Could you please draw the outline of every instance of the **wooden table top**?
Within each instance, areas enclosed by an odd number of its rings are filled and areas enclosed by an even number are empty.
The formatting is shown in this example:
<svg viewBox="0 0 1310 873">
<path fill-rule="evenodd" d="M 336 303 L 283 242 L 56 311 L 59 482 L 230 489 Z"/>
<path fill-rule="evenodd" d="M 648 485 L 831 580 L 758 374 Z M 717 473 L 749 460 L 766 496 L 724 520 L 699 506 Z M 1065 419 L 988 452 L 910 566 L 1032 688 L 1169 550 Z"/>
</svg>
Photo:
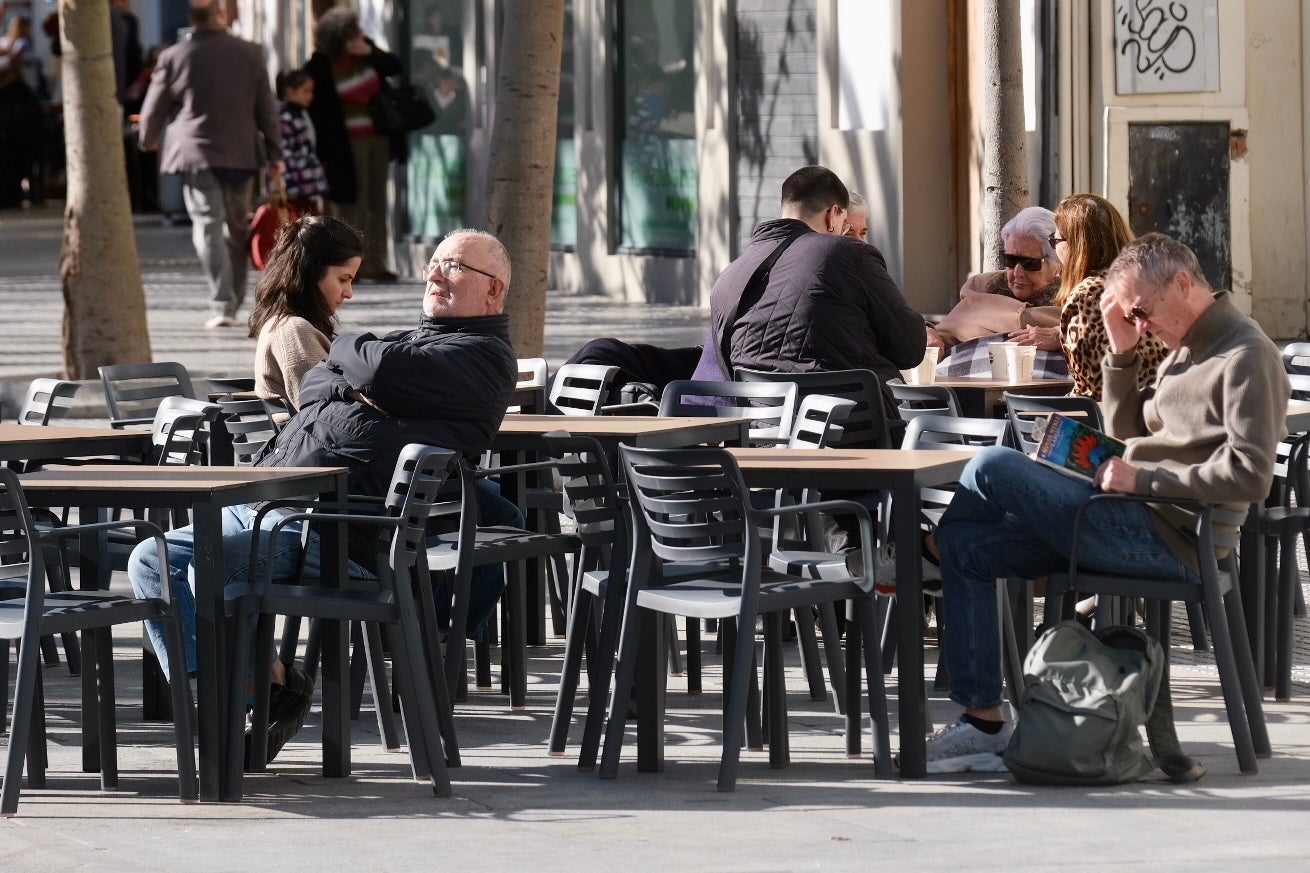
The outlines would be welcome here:
<svg viewBox="0 0 1310 873">
<path fill-rule="evenodd" d="M 4 422 L 0 427 L 0 460 L 48 460 L 89 455 L 139 454 L 149 447 L 151 438 L 150 431 L 56 425 L 48 426 L 31 426 Z"/>
<path fill-rule="evenodd" d="M 608 436 L 634 436 L 665 433 L 708 427 L 720 427 L 731 428 L 750 418 L 696 416 L 615 416 L 547 415 L 509 413 L 505 416 L 499 432 L 508 435 L 526 435 L 539 434 L 555 430 L 566 430 L 577 435 Z"/>
<path fill-rule="evenodd" d="M 1046 392 L 1057 390 L 1067 391 L 1073 387 L 1072 379 L 1039 379 L 1016 383 L 1005 380 L 996 380 L 988 376 L 963 376 L 961 377 L 937 378 L 934 384 L 947 386 L 957 390 L 963 388 L 968 389 L 973 388 L 987 390 L 994 390 L 998 389 L 1022 393 L 1027 390 L 1042 390 Z"/>
<path fill-rule="evenodd" d="M 265 483 L 281 483 L 317 479 L 325 475 L 335 475 L 347 472 L 343 467 L 257 467 L 169 466 L 137 465 L 84 465 L 70 468 L 36 471 L 19 477 L 25 490 L 94 490 L 151 491 L 163 493 L 209 491 L 216 492 Z"/>
<path fill-rule="evenodd" d="M 781 467 L 802 471 L 851 471 L 916 472 L 944 468 L 961 468 L 975 454 L 971 450 L 838 449 L 728 448 L 743 471 Z"/>
</svg>

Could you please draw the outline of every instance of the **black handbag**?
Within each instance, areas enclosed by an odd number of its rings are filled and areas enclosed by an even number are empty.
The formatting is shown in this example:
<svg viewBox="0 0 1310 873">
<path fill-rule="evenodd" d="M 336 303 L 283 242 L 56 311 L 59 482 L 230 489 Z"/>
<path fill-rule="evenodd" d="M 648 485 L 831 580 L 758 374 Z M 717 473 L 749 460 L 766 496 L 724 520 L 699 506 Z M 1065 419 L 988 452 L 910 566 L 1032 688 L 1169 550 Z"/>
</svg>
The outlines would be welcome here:
<svg viewBox="0 0 1310 873">
<path fill-rule="evenodd" d="M 369 104 L 369 112 L 376 131 L 383 135 L 406 133 L 424 128 L 433 122 L 436 116 L 431 104 L 415 86 L 401 75 L 383 78 L 382 89 Z"/>
</svg>

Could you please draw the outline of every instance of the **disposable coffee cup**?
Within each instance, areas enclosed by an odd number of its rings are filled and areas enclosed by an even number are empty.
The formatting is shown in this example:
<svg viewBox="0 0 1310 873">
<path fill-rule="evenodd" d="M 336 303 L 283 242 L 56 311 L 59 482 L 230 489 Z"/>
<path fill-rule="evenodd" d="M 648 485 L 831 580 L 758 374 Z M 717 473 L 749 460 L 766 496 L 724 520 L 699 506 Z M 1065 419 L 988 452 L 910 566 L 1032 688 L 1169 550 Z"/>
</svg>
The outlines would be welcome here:
<svg viewBox="0 0 1310 873">
<path fill-rule="evenodd" d="M 1036 346 L 1018 346 L 1018 374 L 1016 382 L 1023 383 L 1032 382 L 1036 353 Z M 1010 373 L 1014 373 L 1015 369 L 1012 365 Z"/>
<path fill-rule="evenodd" d="M 1020 384 L 1031 380 L 1035 351 L 1035 347 L 1012 344 L 1006 344 L 1004 350 L 1007 372 L 1006 378 L 1010 384 Z"/>
<path fill-rule="evenodd" d="M 917 377 L 916 384 L 929 385 L 934 384 L 936 367 L 938 362 L 939 350 L 936 346 L 928 346 L 925 350 L 925 354 L 923 359 L 916 369 Z"/>
<path fill-rule="evenodd" d="M 1009 359 L 1008 350 L 1017 348 L 1019 344 L 1012 342 L 993 342 L 988 344 L 993 380 L 998 381 L 1009 382 L 1011 369 Z"/>
</svg>

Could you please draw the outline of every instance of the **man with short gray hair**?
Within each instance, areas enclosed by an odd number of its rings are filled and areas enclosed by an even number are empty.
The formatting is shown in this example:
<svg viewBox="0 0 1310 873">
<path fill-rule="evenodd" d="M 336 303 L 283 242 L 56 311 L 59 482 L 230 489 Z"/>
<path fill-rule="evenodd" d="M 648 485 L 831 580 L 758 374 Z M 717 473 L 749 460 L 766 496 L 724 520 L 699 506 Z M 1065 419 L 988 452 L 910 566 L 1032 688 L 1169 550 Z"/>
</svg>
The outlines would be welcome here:
<svg viewBox="0 0 1310 873">
<path fill-rule="evenodd" d="M 1150 233 L 1128 244 L 1109 268 L 1100 307 L 1110 346 L 1102 364 L 1107 430 L 1128 444 L 1124 456 L 1104 461 L 1091 481 L 1057 471 L 1010 448 L 989 447 L 974 455 L 937 530 L 947 632 L 942 648 L 953 700 L 965 708 L 960 720 L 943 727 L 928 742 L 929 773 L 1005 769 L 1000 759 L 1012 727 L 1004 721 L 995 580 L 1001 577 L 1038 578 L 1067 569 L 1076 513 L 1097 491 L 1195 500 L 1239 510 L 1266 497 L 1273 479 L 1276 447 L 1284 436 L 1289 386 L 1278 350 L 1255 321 L 1237 311 L 1227 293 L 1211 290 L 1190 248 L 1162 234 Z M 1123 501 L 1104 501 L 1087 508 L 1080 530 L 1079 563 L 1090 571 L 1155 579 L 1198 580 L 1189 558 L 1188 531 L 1195 523 L 1178 508 Z M 1170 350 L 1152 385 L 1138 389 L 1137 338 L 1148 330 Z"/>
</svg>

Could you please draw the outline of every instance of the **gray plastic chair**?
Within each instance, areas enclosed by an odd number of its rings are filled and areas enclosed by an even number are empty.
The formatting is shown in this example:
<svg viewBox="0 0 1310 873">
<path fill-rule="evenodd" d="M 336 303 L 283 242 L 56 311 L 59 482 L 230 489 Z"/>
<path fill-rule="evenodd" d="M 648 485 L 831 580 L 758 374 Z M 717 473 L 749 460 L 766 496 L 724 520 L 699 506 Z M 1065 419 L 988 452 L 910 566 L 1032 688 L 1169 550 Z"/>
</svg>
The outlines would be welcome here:
<svg viewBox="0 0 1310 873">
<path fill-rule="evenodd" d="M 601 408 L 608 402 L 611 386 L 619 370 L 618 366 L 593 364 L 565 364 L 558 369 L 551 383 L 548 398 L 551 405 L 563 415 L 597 415 L 601 413 Z"/>
<path fill-rule="evenodd" d="M 398 687 L 414 777 L 428 781 L 436 795 L 446 797 L 452 793 L 446 765 L 457 766 L 459 757 L 448 691 L 437 659 L 428 655 L 439 647 L 435 636 L 425 641 L 413 589 L 418 584 L 427 522 L 457 456 L 452 450 L 413 443 L 400 452 L 386 499 L 372 514 L 369 506 L 324 507 L 313 502 L 277 501 L 262 508 L 259 519 L 272 509 L 302 507 L 303 511 L 286 514 L 269 533 L 297 520 L 318 523 L 349 522 L 352 528 L 372 528 L 376 531 L 377 579 L 353 579 L 330 588 L 300 574 L 288 579 L 255 578 L 225 588 L 226 607 L 236 629 L 228 730 L 230 771 L 228 777 L 239 796 L 242 774 L 244 705 L 252 648 L 257 666 L 273 662 L 274 615 L 283 615 L 368 623 L 370 631 L 364 634 L 376 706 L 390 708 L 378 625 L 386 625 L 390 631 L 392 669 Z M 257 681 L 250 740 L 250 769 L 264 770 L 268 717 L 268 683 Z M 252 564 L 261 553 L 260 536 L 251 542 Z"/>
<path fill-rule="evenodd" d="M 1258 771 L 1257 758 L 1270 755 L 1271 748 L 1261 702 L 1261 684 L 1256 674 L 1237 582 L 1236 549 L 1239 543 L 1238 527 L 1245 521 L 1246 512 L 1233 512 L 1193 501 L 1123 494 L 1096 494 L 1077 511 L 1068 573 L 1049 575 L 1047 583 L 1048 605 L 1070 590 L 1131 598 L 1145 598 L 1148 602 L 1146 630 L 1166 647 L 1169 643 L 1170 602 L 1203 603 L 1209 622 L 1224 701 L 1241 771 L 1249 775 Z M 1079 530 L 1089 506 L 1107 500 L 1174 505 L 1195 514 L 1197 520 L 1192 530 L 1201 585 L 1188 581 L 1167 581 L 1085 572 L 1078 567 Z M 1047 609 L 1046 627 L 1052 625 L 1056 610 Z M 1216 549 L 1227 550 L 1222 560 L 1216 558 Z"/>
<path fill-rule="evenodd" d="M 188 372 L 184 366 L 175 362 L 157 362 L 159 363 L 107 365 L 98 368 L 103 388 L 111 426 L 115 428 L 150 425 L 154 420 L 155 413 L 163 398 L 177 396 L 193 399 L 197 396 Z"/>
<path fill-rule="evenodd" d="M 663 416 L 751 417 L 749 435 L 750 445 L 777 445 L 787 442 L 795 413 L 798 390 L 794 383 L 754 383 L 701 380 L 675 380 L 666 385 L 661 395 L 659 413 Z M 697 404 L 696 399 L 707 401 Z"/>
<path fill-rule="evenodd" d="M 908 385 L 899 380 L 889 380 L 887 386 L 897 401 L 902 420 L 908 421 L 917 416 L 928 414 L 957 416 L 961 415 L 960 403 L 955 391 L 948 385 Z"/>
<path fill-rule="evenodd" d="M 1097 430 L 1104 430 L 1102 415 L 1099 404 L 1093 398 L 1079 395 L 1065 396 L 1036 396 L 1004 392 L 1003 396 L 1007 409 L 1007 415 L 1015 447 L 1029 455 L 1036 450 L 1038 441 L 1033 430 L 1043 428 L 1048 417 L 1053 413 L 1058 413 L 1067 417 L 1078 418 Z"/>
<path fill-rule="evenodd" d="M 789 757 L 782 647 L 782 621 L 789 610 L 827 602 L 852 600 L 855 618 L 847 627 L 847 733 L 859 736 L 859 654 L 863 652 L 875 738 L 875 774 L 890 776 L 889 730 L 873 598 L 853 576 L 838 580 L 804 579 L 766 569 L 756 528 L 776 515 L 835 507 L 858 516 L 864 538 L 872 543 L 872 523 L 865 507 L 852 502 L 837 501 L 761 510 L 753 509 L 737 463 L 726 450 L 709 448 L 654 450 L 623 446 L 619 448 L 633 503 L 634 535 L 633 562 L 600 775 L 606 779 L 616 777 L 625 732 L 627 708 L 642 647 L 655 655 L 645 660 L 658 669 L 664 639 L 658 616 L 677 615 L 726 621 L 738 629 L 724 635 L 725 714 L 718 787 L 721 792 L 734 790 L 753 662 L 755 618 L 764 616 L 766 713 L 771 766 L 784 767 Z M 646 671 L 637 685 L 639 750 L 644 736 L 659 737 L 663 710 L 660 678 Z M 684 562 L 705 563 L 709 572 L 666 579 L 663 567 Z M 653 638 L 642 641 L 645 615 L 655 620 Z M 661 742 L 648 744 L 647 753 L 662 758 Z M 643 760 L 640 769 L 659 769 L 661 760 Z M 867 573 L 872 574 L 872 556 L 865 559 Z"/>
<path fill-rule="evenodd" d="M 798 373 L 788 373 L 737 369 L 735 378 L 744 382 L 792 382 L 798 386 L 798 401 L 812 394 L 819 393 L 852 400 L 856 404 L 842 421 L 843 433 L 832 446 L 850 448 L 895 448 L 900 441 L 893 441 L 881 380 L 870 370 L 821 371 Z"/>
<path fill-rule="evenodd" d="M 18 415 L 17 423 L 24 425 L 45 426 L 52 420 L 64 419 L 70 415 L 73 400 L 80 387 L 80 383 L 49 378 L 40 378 L 30 381 L 23 404 Z"/>
<path fill-rule="evenodd" d="M 1310 342 L 1291 342 L 1283 347 L 1281 356 L 1285 367 L 1289 374 L 1310 374 Z"/>
<path fill-rule="evenodd" d="M 226 430 L 230 437 L 234 461 L 237 466 L 251 466 L 267 444 L 278 434 L 278 426 L 264 400 L 256 399 L 220 399 L 218 403 Z"/>
<path fill-rule="evenodd" d="M 0 641 L 21 640 L 11 728 L 0 796 L 0 816 L 16 815 L 25 754 L 28 762 L 28 785 L 44 788 L 46 763 L 44 727 L 45 720 L 38 653 L 40 635 L 84 632 L 97 660 L 94 707 L 99 733 L 99 766 L 103 788 L 110 791 L 118 786 L 112 626 L 151 619 L 163 620 L 168 638 L 168 655 L 173 676 L 185 676 L 181 623 L 171 604 L 166 585 L 159 599 L 143 599 L 102 591 L 69 591 L 47 594 L 41 542 L 97 531 L 131 527 L 154 537 L 162 567 L 166 565 L 166 547 L 161 530 L 147 522 L 133 521 L 78 525 L 40 532 L 35 526 L 15 473 L 0 467 L 0 516 L 6 518 L 0 538 L 0 554 L 15 562 L 0 565 L 0 578 L 25 580 L 24 597 L 0 602 Z M 184 680 L 171 686 L 173 708 L 177 715 L 174 728 L 180 796 L 183 802 L 196 802 L 198 793 L 189 686 Z"/>
</svg>

